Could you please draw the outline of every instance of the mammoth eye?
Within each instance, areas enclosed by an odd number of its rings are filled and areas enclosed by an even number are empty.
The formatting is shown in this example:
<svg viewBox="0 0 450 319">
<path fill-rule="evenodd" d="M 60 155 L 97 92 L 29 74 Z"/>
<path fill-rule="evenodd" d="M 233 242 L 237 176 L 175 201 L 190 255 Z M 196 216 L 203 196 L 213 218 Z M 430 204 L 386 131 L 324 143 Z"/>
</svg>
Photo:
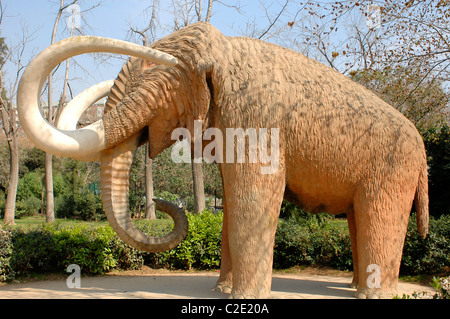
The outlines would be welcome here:
<svg viewBox="0 0 450 319">
<path fill-rule="evenodd" d="M 157 65 L 151 61 L 147 60 L 144 60 L 143 63 L 143 70 L 145 70 L 153 67 Z"/>
</svg>

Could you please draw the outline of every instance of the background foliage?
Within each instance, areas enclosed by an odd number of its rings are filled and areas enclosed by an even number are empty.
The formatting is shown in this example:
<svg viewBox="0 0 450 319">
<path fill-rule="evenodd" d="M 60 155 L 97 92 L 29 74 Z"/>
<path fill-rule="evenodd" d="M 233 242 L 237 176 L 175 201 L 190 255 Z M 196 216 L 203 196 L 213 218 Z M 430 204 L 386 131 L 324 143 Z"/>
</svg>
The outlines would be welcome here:
<svg viewBox="0 0 450 319">
<path fill-rule="evenodd" d="M 448 111 L 450 97 L 448 88 L 449 70 L 449 18 L 448 1 L 379 1 L 382 26 L 378 28 L 367 28 L 367 8 L 373 1 L 357 0 L 328 2 L 308 0 L 304 1 L 286 1 L 279 12 L 272 12 L 271 8 L 264 6 L 269 26 L 261 30 L 255 21 L 248 20 L 246 35 L 274 42 L 297 50 L 326 64 L 370 89 L 401 112 L 414 123 L 423 137 L 427 151 L 429 170 L 430 213 L 437 218 L 430 219 L 430 235 L 424 240 L 417 234 L 414 217 L 409 224 L 401 270 L 405 274 L 438 272 L 449 265 L 449 239 L 450 157 Z M 78 263 L 86 274 L 100 274 L 114 268 L 125 269 L 140 267 L 144 261 L 154 267 L 185 269 L 214 269 L 219 266 L 221 215 L 206 211 L 199 215 L 189 215 L 191 228 L 186 240 L 172 251 L 159 254 L 145 254 L 123 244 L 108 226 L 89 227 L 84 224 L 75 223 L 70 227 L 57 224 L 28 229 L 16 228 L 0 229 L 0 280 L 6 280 L 32 272 L 63 271 L 68 263 Z M 337 225 L 331 217 L 324 214 L 310 215 L 285 201 L 282 208 L 275 243 L 274 266 L 280 268 L 302 265 L 325 265 L 341 269 L 350 269 L 352 264 L 348 232 Z M 97 186 L 100 180 L 98 164 L 78 162 L 54 157 L 54 189 L 57 217 L 91 221 L 105 220 Z M 45 214 L 44 168 L 44 153 L 34 148 L 21 147 L 20 170 L 15 218 Z M 156 158 L 152 165 L 155 195 L 184 206 L 188 211 L 192 211 L 193 203 L 191 168 L 189 164 L 176 164 L 170 161 L 170 148 Z M 133 217 L 141 216 L 145 202 L 144 191 L 143 148 L 136 153 L 130 187 L 130 209 Z M 173 1 L 174 11 L 179 10 L 175 23 L 177 28 L 203 18 L 198 0 L 191 6 L 179 6 L 180 1 Z M 0 148 L 0 215 L 4 210 L 9 170 L 9 151 L 5 142 Z M 204 165 L 205 193 L 222 197 L 221 179 L 216 165 Z M 139 227 L 155 235 L 162 234 L 170 228 L 170 221 L 160 218 L 157 222 L 140 223 Z M 25 48 L 25 43 L 9 50 L 4 38 L 0 37 L 0 65 L 8 61 L 22 68 L 12 57 L 17 48 Z M 153 40 L 161 26 L 152 28 L 157 17 L 159 1 L 153 1 L 152 16 L 145 35 Z M 2 87 L 2 100 L 12 102 L 15 91 L 8 92 Z M 212 12 L 210 6 L 205 17 L 209 21 Z"/>
<path fill-rule="evenodd" d="M 119 239 L 110 226 L 103 226 L 81 223 L 44 225 L 27 228 L 10 225 L 7 230 L 0 228 L 0 281 L 5 281 L 33 273 L 65 272 L 68 265 L 74 263 L 79 265 L 83 275 L 99 275 L 114 269 L 139 269 L 144 264 L 154 268 L 179 269 L 200 269 L 204 270 L 219 269 L 220 263 L 222 213 L 214 213 L 205 210 L 202 214 L 188 214 L 190 228 L 186 239 L 175 249 L 161 253 L 146 253 L 135 249 L 125 244 Z M 284 269 L 296 266 L 323 266 L 352 271 L 352 259 L 349 233 L 330 218 L 317 219 L 313 218 L 304 220 L 299 216 L 280 220 L 275 238 L 274 261 L 274 268 Z M 437 219 L 431 217 L 429 234 L 426 239 L 421 239 L 416 227 L 415 216 L 411 217 L 408 228 L 401 266 L 401 275 L 437 274 L 447 271 L 450 266 L 450 215 L 445 215 Z M 137 226 L 142 230 L 155 236 L 166 234 L 173 227 L 172 222 L 169 218 L 150 221 L 141 221 Z"/>
</svg>

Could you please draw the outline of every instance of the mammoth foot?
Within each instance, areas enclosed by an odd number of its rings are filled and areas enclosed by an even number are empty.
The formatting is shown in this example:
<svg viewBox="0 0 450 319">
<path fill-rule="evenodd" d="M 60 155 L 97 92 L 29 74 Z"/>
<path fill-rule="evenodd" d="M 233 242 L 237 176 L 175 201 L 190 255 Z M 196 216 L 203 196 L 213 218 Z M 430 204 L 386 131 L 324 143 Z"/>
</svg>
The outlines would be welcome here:
<svg viewBox="0 0 450 319">
<path fill-rule="evenodd" d="M 227 298 L 230 299 L 256 299 L 256 296 L 248 295 L 236 294 L 232 294 Z"/>
<path fill-rule="evenodd" d="M 354 279 L 353 279 L 351 283 L 349 285 L 350 288 L 357 288 L 358 286 L 358 281 Z"/>
<path fill-rule="evenodd" d="M 228 298 L 231 299 L 269 299 L 271 296 L 271 292 L 264 289 L 257 289 L 255 290 L 246 290 L 248 291 L 242 290 L 233 290 Z"/>
<path fill-rule="evenodd" d="M 228 299 L 262 299 L 269 298 L 270 294 L 265 293 L 261 293 L 258 295 L 253 294 L 249 294 L 241 292 L 233 291 L 232 286 L 231 284 L 227 283 L 217 283 L 215 287 L 211 289 L 213 290 L 211 291 L 218 292 L 228 294 L 229 294 Z"/>
<path fill-rule="evenodd" d="M 378 289 L 362 288 L 358 288 L 357 292 L 355 293 L 355 297 L 359 299 L 378 299 L 391 298 L 394 296 L 395 292 L 394 290 Z"/>
<path fill-rule="evenodd" d="M 380 299 L 379 295 L 375 294 L 368 294 L 368 295 L 364 293 L 360 292 L 356 292 L 358 293 L 355 293 L 355 297 L 358 299 Z"/>
<path fill-rule="evenodd" d="M 232 292 L 232 288 L 231 285 L 228 285 L 224 283 L 217 283 L 217 284 L 213 289 L 212 287 L 212 291 L 217 292 L 219 292 L 229 294 Z"/>
</svg>

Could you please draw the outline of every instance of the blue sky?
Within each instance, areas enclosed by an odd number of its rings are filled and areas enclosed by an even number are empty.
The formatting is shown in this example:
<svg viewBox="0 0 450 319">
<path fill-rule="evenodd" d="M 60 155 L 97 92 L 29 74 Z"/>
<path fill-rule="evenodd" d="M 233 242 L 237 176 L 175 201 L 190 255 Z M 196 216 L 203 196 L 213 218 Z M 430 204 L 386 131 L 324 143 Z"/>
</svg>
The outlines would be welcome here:
<svg viewBox="0 0 450 319">
<path fill-rule="evenodd" d="M 5 14 L 1 27 L 1 36 L 6 38 L 7 44 L 11 48 L 22 38 L 22 28 L 27 29 L 31 38 L 24 53 L 24 62 L 29 61 L 31 57 L 50 45 L 52 30 L 59 6 L 59 0 L 2 0 Z M 127 40 L 130 24 L 137 27 L 144 27 L 146 19 L 145 9 L 152 2 L 148 0 L 104 0 L 102 5 L 83 15 L 90 28 L 83 28 L 86 35 L 102 36 Z M 226 35 L 241 35 L 238 30 L 245 30 L 247 21 L 251 20 L 260 21 L 262 29 L 267 23 L 265 13 L 258 0 L 241 1 L 240 7 L 242 14 L 233 9 L 222 6 L 216 2 L 211 22 Z M 77 58 L 77 62 L 83 67 L 71 66 L 70 76 L 72 88 L 75 94 L 94 84 L 107 79 L 115 78 L 123 63 L 121 59 L 113 59 L 104 64 L 95 61 L 89 55 Z M 162 1 L 159 17 L 160 24 L 167 27 L 173 25 L 173 15 L 164 6 L 172 1 Z M 16 71 L 12 65 L 6 65 L 4 69 L 4 81 L 11 81 Z M 57 41 L 69 36 L 63 19 L 59 26 Z M 85 10 L 89 6 L 97 1 L 86 1 L 80 1 L 81 10 Z M 274 1 L 265 1 L 274 11 L 282 6 Z M 238 0 L 223 1 L 230 4 L 237 4 Z M 55 91 L 58 96 L 61 90 L 56 83 Z M 55 77 L 56 81 L 60 80 L 63 76 L 61 71 L 61 75 Z M 89 70 L 89 74 L 83 73 L 82 68 Z"/>
<path fill-rule="evenodd" d="M 6 42 L 11 49 L 21 40 L 23 32 L 22 28 L 26 29 L 31 38 L 24 52 L 23 63 L 27 64 L 31 58 L 50 45 L 52 30 L 59 7 L 60 0 L 1 0 L 5 11 L 5 15 L 0 29 L 2 37 L 6 37 Z M 82 22 L 83 34 L 129 40 L 130 23 L 133 27 L 144 28 L 148 22 L 149 12 L 144 10 L 151 5 L 152 0 L 103 0 L 100 6 L 82 15 L 88 27 Z M 239 12 L 215 1 L 211 23 L 226 35 L 231 36 L 246 35 L 248 26 L 257 30 L 256 35 L 260 34 L 269 24 L 267 13 L 273 20 L 284 5 L 286 0 L 221 0 L 226 4 L 239 6 Z M 74 95 L 99 82 L 115 78 L 120 70 L 124 62 L 124 57 L 112 58 L 108 59 L 106 63 L 88 54 L 75 58 L 76 63 L 71 62 L 70 75 L 70 84 Z M 174 22 L 172 3 L 185 0 L 160 0 L 161 5 L 158 16 L 159 22 L 162 28 L 157 36 L 158 39 L 171 32 Z M 291 31 L 288 27 L 285 39 L 289 41 L 285 44 L 282 39 L 280 45 L 291 45 L 297 36 L 301 41 L 302 37 L 293 30 L 299 30 L 301 25 L 307 25 L 311 23 L 306 12 L 304 16 L 297 16 L 296 27 Z M 291 1 L 287 7 L 286 13 L 278 19 L 279 25 L 287 27 L 287 23 L 292 20 L 301 5 L 299 1 Z M 11 91 L 7 85 L 14 81 L 16 71 L 15 66 L 10 63 L 3 68 L 3 79 L 7 90 Z M 62 90 L 63 67 L 55 74 L 54 100 L 57 101 Z M 59 25 L 57 37 L 57 41 L 70 36 L 66 26 L 67 15 L 64 15 Z M 83 12 L 99 0 L 79 0 L 79 6 Z M 334 39 L 345 43 L 345 33 Z M 292 47 L 293 49 L 302 51 L 303 47 Z M 205 9 L 208 0 L 203 0 Z M 311 57 L 321 59 L 320 55 Z M 64 0 L 70 4 L 70 0 Z"/>
</svg>

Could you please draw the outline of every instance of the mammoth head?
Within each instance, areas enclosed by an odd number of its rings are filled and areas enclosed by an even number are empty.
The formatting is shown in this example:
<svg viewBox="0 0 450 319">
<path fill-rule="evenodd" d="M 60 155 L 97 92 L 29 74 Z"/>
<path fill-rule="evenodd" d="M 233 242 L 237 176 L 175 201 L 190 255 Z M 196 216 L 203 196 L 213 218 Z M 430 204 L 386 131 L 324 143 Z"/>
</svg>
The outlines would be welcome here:
<svg viewBox="0 0 450 319">
<path fill-rule="evenodd" d="M 112 227 L 125 242 L 139 249 L 151 252 L 164 251 L 173 248 L 183 240 L 187 233 L 187 219 L 183 211 L 175 205 L 161 200 L 155 200 L 157 209 L 166 212 L 174 219 L 175 225 L 173 231 L 164 237 L 150 237 L 137 229 L 131 220 L 128 208 L 129 175 L 134 151 L 142 141 L 141 136 L 151 118 L 159 114 L 146 114 L 144 110 L 136 116 L 138 104 L 160 104 L 157 98 L 162 96 L 164 92 L 145 97 L 139 87 L 144 81 L 148 87 L 154 85 L 145 71 L 151 67 L 164 67 L 167 72 L 179 72 L 175 67 L 179 62 L 174 56 L 143 46 L 117 40 L 95 37 L 74 37 L 59 42 L 42 51 L 29 65 L 23 75 L 19 84 L 17 99 L 19 118 L 24 130 L 32 141 L 41 149 L 52 154 L 87 161 L 101 161 L 102 179 L 102 196 L 105 212 Z M 107 81 L 91 88 L 73 100 L 62 115 L 57 128 L 50 124 L 42 116 L 38 106 L 40 93 L 48 74 L 61 62 L 76 55 L 94 52 L 105 52 L 129 55 L 133 57 L 119 75 L 115 82 Z M 88 106 L 109 93 L 104 118 L 84 128 L 76 129 L 76 123 L 79 117 Z M 127 122 L 126 118 L 132 105 L 136 113 Z M 140 72 L 127 72 L 127 67 L 140 67 Z"/>
</svg>

